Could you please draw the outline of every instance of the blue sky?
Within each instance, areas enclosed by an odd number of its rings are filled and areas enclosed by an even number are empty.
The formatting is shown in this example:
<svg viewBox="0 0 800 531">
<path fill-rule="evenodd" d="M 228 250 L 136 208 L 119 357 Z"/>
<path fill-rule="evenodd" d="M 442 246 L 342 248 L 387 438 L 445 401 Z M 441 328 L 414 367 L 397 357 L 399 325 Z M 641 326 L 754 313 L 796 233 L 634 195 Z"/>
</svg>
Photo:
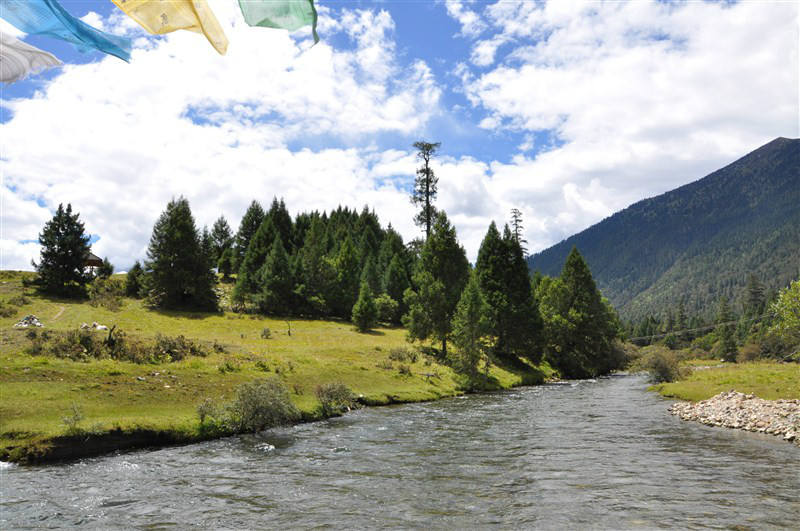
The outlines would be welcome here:
<svg viewBox="0 0 800 531">
<path fill-rule="evenodd" d="M 84 54 L 55 39 L 20 35 L 21 40 L 57 55 L 66 66 L 2 88 L 0 119 L 2 194 L 2 268 L 25 268 L 38 253 L 36 235 L 59 202 L 71 202 L 95 237 L 94 251 L 124 268 L 143 257 L 153 222 L 172 195 L 187 195 L 201 226 L 224 214 L 235 228 L 249 201 L 284 196 L 292 212 L 369 204 L 408 239 L 418 234 L 406 194 L 416 164 L 409 144 L 422 138 L 443 143 L 436 169 L 440 179 L 439 206 L 449 212 L 472 259 L 491 220 L 504 223 L 512 206 L 522 210 L 531 251 L 540 250 L 636 201 L 691 182 L 779 136 L 798 137 L 798 5 L 793 3 L 617 2 L 468 2 L 448 1 L 319 2 L 321 43 L 312 47 L 308 27 L 293 33 L 245 26 L 234 0 L 209 0 L 230 41 L 227 55 L 221 58 L 201 35 L 183 31 L 160 37 L 149 36 L 108 1 L 62 2 L 70 12 L 97 27 L 134 39 L 131 64 L 97 53 Z"/>
</svg>

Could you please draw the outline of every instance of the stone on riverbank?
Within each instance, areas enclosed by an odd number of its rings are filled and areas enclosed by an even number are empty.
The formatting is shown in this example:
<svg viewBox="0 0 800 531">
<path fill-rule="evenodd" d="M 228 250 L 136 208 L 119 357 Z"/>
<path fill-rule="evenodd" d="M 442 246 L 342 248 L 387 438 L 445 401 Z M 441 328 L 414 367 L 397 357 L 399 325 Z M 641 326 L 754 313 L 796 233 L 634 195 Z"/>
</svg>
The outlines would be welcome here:
<svg viewBox="0 0 800 531">
<path fill-rule="evenodd" d="M 724 427 L 771 434 L 800 446 L 800 400 L 763 400 L 751 394 L 730 391 L 721 393 L 709 399 L 695 403 L 676 403 L 669 407 L 669 411 L 683 420 L 697 421 L 709 426 Z"/>
</svg>

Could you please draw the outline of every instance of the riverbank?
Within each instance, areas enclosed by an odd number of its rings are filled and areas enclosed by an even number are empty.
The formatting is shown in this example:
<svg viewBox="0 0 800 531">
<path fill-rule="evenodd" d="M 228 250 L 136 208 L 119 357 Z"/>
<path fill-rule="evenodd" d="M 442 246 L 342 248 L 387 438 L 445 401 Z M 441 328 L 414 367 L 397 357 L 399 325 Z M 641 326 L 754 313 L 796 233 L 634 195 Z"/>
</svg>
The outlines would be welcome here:
<svg viewBox="0 0 800 531">
<path fill-rule="evenodd" d="M 665 397 L 695 402 L 706 400 L 723 392 L 734 390 L 746 394 L 752 394 L 766 400 L 791 399 L 800 399 L 800 364 L 792 363 L 760 362 L 736 364 L 722 364 L 712 361 L 706 362 L 693 363 L 694 369 L 687 377 L 678 381 L 653 385 L 650 389 L 656 391 Z"/>
<path fill-rule="evenodd" d="M 800 446 L 800 400 L 763 400 L 751 394 L 729 391 L 696 403 L 677 403 L 668 408 L 670 412 L 683 420 L 699 422 L 708 426 L 731 428 L 773 435 Z"/>
<path fill-rule="evenodd" d="M 404 329 L 383 328 L 361 335 L 347 322 L 294 319 L 285 320 L 227 312 L 214 314 L 150 311 L 137 300 L 124 299 L 119 312 L 78 301 L 43 297 L 21 287 L 21 275 L 3 272 L 0 301 L 25 299 L 12 314 L 0 318 L 0 456 L 2 461 L 33 462 L 82 457 L 124 449 L 194 442 L 230 435 L 222 432 L 208 433 L 201 428 L 195 407 L 206 398 L 220 401 L 229 400 L 238 384 L 264 377 L 277 377 L 285 383 L 305 422 L 321 418 L 315 387 L 338 381 L 350 387 L 368 405 L 429 401 L 464 393 L 458 375 L 432 358 L 408 351 Z M 78 361 L 45 355 L 29 355 L 28 329 L 12 328 L 23 315 L 35 314 L 45 326 L 35 330 L 74 331 L 83 323 L 97 323 L 124 331 L 128 338 L 151 342 L 159 334 L 165 337 L 184 336 L 202 349 L 204 356 L 191 355 L 178 362 L 134 363 L 109 359 Z M 491 388 L 500 389 L 543 382 L 554 374 L 547 365 L 537 367 L 522 362 L 490 369 Z"/>
</svg>

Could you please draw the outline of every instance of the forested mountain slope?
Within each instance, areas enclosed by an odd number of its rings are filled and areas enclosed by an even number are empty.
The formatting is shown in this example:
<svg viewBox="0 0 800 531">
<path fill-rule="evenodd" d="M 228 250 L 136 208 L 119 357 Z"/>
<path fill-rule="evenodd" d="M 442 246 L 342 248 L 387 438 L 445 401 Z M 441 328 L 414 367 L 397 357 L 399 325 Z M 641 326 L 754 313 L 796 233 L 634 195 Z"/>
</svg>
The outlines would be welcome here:
<svg viewBox="0 0 800 531">
<path fill-rule="evenodd" d="M 800 139 L 778 138 L 729 165 L 697 181 L 658 196 L 640 201 L 585 230 L 529 258 L 529 267 L 548 275 L 558 274 L 570 249 L 576 245 L 588 263 L 602 291 L 626 319 L 635 319 L 650 313 L 659 314 L 683 301 L 688 312 L 712 314 L 720 296 L 725 295 L 738 303 L 749 274 L 754 272 L 770 290 L 782 287 L 799 275 L 800 255 Z"/>
</svg>

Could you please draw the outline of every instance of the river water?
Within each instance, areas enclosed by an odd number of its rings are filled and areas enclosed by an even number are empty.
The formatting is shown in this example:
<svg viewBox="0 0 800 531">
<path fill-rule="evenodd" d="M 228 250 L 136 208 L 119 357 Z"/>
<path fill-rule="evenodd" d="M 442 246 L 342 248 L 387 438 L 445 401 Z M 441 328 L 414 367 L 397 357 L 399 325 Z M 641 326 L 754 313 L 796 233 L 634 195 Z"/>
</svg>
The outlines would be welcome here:
<svg viewBox="0 0 800 531">
<path fill-rule="evenodd" d="M 0 529 L 80 527 L 91 529 L 233 529 L 485 529 L 800 529 L 800 449 L 771 436 L 708 427 L 678 420 L 666 412 L 668 402 L 645 390 L 645 381 L 640 376 L 618 376 L 592 381 L 534 387 L 427 403 L 360 410 L 340 418 L 265 433 L 160 450 L 137 451 L 67 464 L 36 467 L 4 467 L 0 472 Z"/>
</svg>

